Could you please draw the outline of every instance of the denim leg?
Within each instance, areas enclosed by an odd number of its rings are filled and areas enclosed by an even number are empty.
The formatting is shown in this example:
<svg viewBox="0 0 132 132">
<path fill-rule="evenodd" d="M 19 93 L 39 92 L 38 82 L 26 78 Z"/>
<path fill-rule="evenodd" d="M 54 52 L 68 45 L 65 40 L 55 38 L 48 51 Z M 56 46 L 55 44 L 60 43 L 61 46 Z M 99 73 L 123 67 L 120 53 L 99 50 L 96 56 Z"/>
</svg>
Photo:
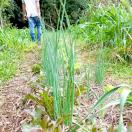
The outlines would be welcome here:
<svg viewBox="0 0 132 132">
<path fill-rule="evenodd" d="M 34 30 L 35 24 L 34 19 L 30 17 L 29 19 L 28 17 L 28 22 L 29 26 L 30 34 L 31 37 L 33 42 L 35 41 L 35 34 Z"/>
<path fill-rule="evenodd" d="M 39 43 L 41 40 L 41 22 L 39 18 L 37 16 L 36 21 L 37 33 L 37 38 Z"/>
</svg>

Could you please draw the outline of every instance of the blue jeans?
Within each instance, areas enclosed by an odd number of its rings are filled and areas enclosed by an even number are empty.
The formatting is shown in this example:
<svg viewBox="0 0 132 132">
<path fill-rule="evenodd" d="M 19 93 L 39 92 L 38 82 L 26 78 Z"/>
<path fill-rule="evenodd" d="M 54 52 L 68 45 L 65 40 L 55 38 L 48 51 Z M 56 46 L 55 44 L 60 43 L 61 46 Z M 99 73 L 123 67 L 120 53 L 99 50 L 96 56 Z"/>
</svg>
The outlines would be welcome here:
<svg viewBox="0 0 132 132">
<path fill-rule="evenodd" d="M 31 37 L 33 42 L 36 41 L 34 28 L 37 27 L 37 38 L 38 42 L 41 41 L 41 25 L 40 18 L 36 16 L 37 17 L 30 17 L 28 18 L 28 22 L 29 26 L 30 34 Z"/>
</svg>

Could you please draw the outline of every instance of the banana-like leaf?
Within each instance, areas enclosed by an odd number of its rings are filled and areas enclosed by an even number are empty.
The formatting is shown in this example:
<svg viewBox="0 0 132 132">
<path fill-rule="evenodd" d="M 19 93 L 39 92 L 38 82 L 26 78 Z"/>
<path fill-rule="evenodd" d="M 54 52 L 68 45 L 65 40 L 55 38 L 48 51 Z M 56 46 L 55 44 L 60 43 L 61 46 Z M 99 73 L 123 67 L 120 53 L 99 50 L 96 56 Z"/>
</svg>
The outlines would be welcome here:
<svg viewBox="0 0 132 132">
<path fill-rule="evenodd" d="M 94 106 L 93 109 L 93 110 L 100 106 L 102 104 L 103 104 L 106 99 L 113 94 L 120 88 L 129 87 L 128 85 L 120 85 L 116 87 L 111 90 L 103 95 L 97 102 Z"/>
<path fill-rule="evenodd" d="M 120 101 L 120 119 L 118 128 L 118 132 L 123 132 L 124 125 L 123 122 L 123 112 L 125 104 L 127 100 L 128 95 L 130 94 L 131 90 L 126 88 L 126 89 L 123 90 L 121 94 Z"/>
</svg>

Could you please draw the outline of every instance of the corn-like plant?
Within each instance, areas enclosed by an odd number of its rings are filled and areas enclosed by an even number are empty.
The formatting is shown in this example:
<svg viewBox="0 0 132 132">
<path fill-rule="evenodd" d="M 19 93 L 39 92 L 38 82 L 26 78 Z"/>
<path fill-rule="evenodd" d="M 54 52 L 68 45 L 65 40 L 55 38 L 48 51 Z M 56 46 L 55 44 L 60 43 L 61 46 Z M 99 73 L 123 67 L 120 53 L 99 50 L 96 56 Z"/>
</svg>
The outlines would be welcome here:
<svg viewBox="0 0 132 132">
<path fill-rule="evenodd" d="M 85 16 L 84 22 L 82 21 L 80 21 L 80 25 L 78 25 L 76 26 L 78 27 L 73 29 L 76 35 L 84 40 L 86 40 L 89 44 L 93 45 L 94 44 L 98 44 L 100 45 L 103 41 L 103 45 L 105 46 L 116 47 L 120 50 L 121 46 L 122 47 L 124 48 L 124 52 L 119 54 L 121 54 L 121 56 L 123 56 L 122 54 L 128 55 L 131 56 L 131 54 L 129 51 L 130 48 L 131 50 L 132 35 L 131 37 L 132 32 L 131 19 L 131 11 L 132 9 L 130 5 L 127 0 L 126 1 L 122 0 L 120 4 L 118 4 L 118 6 L 113 5 L 109 5 L 106 7 L 105 7 L 101 4 L 100 4 L 95 8 L 91 8 L 91 6 L 89 7 L 87 16 Z M 100 31 L 100 26 L 103 29 L 101 30 Z"/>
<path fill-rule="evenodd" d="M 109 59 L 115 62 L 116 61 L 124 63 L 129 62 L 131 62 L 132 58 L 132 53 L 130 52 L 132 49 L 131 43 L 132 41 L 132 23 L 131 25 L 132 18 L 131 20 L 132 16 L 131 14 L 132 9 L 128 1 L 126 0 L 127 1 L 122 0 L 117 7 L 115 4 L 106 6 L 105 7 L 101 4 L 100 4 L 94 8 L 93 9 L 93 5 L 90 5 L 88 11 L 88 15 L 85 15 L 85 16 L 84 20 L 80 19 L 80 24 L 75 27 L 73 27 L 73 31 L 75 35 L 75 37 L 85 40 L 88 44 L 88 45 L 92 46 L 94 45 L 99 47 L 103 42 L 103 47 L 107 47 L 111 49 L 112 49 L 106 56 L 108 55 L 107 59 Z"/>
</svg>

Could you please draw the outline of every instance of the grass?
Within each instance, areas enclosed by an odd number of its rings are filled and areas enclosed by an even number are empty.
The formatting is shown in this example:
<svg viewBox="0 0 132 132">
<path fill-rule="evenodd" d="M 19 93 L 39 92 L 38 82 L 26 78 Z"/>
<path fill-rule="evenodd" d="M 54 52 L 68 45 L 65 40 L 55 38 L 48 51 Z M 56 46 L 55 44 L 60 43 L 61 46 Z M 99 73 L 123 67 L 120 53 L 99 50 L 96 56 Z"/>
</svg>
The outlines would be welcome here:
<svg viewBox="0 0 132 132">
<path fill-rule="evenodd" d="M 27 29 L 23 29 L 21 30 L 14 28 L 6 27 L 8 28 L 1 29 L 0 32 L 0 84 L 4 83 L 3 82 L 8 80 L 14 76 L 19 67 L 20 60 L 22 60 L 24 53 L 25 52 L 33 48 L 32 47 L 30 44 L 31 43 L 30 40 L 29 34 Z"/>
<path fill-rule="evenodd" d="M 127 64 L 124 64 L 120 63 L 122 64 L 118 63 L 120 64 L 114 63 L 116 64 L 111 63 L 113 64 L 110 63 L 109 65 L 108 63 L 109 67 L 107 70 L 107 75 L 113 79 L 111 80 L 115 80 L 116 78 L 116 82 L 119 83 L 119 82 L 122 83 L 126 83 L 132 85 L 132 70 L 131 65 Z"/>
<path fill-rule="evenodd" d="M 123 76 L 127 78 L 131 77 L 132 74 L 131 65 L 127 64 L 121 64 L 123 63 L 119 64 L 120 63 L 116 64 L 109 64 L 110 66 L 108 70 L 108 72 L 112 73 L 113 75 L 123 77 Z"/>
<path fill-rule="evenodd" d="M 17 68 L 18 63 L 17 65 L 16 63 L 16 59 L 18 59 L 16 56 L 18 55 L 16 53 L 12 53 L 8 51 L 4 51 L 0 53 L 0 59 L 1 57 L 0 64 L 0 80 L 2 84 L 2 80 L 3 81 L 7 80 L 14 75 Z"/>
</svg>

